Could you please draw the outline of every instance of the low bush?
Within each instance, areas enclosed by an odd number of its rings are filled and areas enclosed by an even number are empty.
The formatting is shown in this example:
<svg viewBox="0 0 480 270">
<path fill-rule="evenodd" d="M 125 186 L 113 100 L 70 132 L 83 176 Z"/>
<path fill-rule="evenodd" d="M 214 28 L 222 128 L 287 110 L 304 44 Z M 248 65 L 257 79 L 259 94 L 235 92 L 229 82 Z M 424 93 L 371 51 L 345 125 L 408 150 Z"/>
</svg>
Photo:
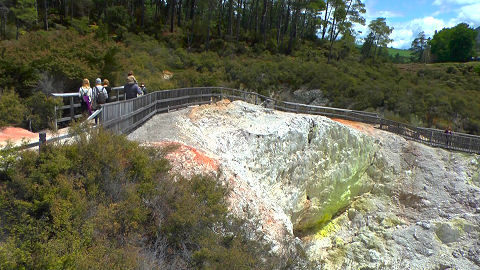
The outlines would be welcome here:
<svg viewBox="0 0 480 270">
<path fill-rule="evenodd" d="M 74 143 L 66 145 L 46 145 L 41 152 L 31 151 L 16 152 L 11 148 L 2 149 L 0 164 L 0 269 L 138 269 L 150 261 L 149 268 L 172 269 L 226 269 L 272 269 L 285 264 L 289 258 L 274 256 L 262 242 L 262 236 L 255 233 L 246 234 L 246 224 L 228 213 L 226 198 L 229 190 L 216 179 L 206 176 L 195 176 L 189 179 L 168 176 L 169 164 L 163 157 L 168 151 L 142 147 L 122 136 L 117 136 L 102 130 L 94 130 L 84 134 L 80 127 L 72 127 L 73 132 L 77 135 Z"/>
</svg>

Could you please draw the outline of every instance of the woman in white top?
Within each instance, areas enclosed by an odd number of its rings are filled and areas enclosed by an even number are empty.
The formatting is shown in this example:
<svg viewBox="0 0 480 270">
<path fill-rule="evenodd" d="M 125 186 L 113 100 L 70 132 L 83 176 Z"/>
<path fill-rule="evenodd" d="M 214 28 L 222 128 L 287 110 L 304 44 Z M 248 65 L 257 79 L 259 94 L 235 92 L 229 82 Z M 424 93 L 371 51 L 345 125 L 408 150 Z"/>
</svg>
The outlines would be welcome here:
<svg viewBox="0 0 480 270">
<path fill-rule="evenodd" d="M 92 113 L 92 90 L 90 86 L 89 80 L 85 78 L 84 80 L 83 78 L 83 83 L 79 90 L 79 96 L 81 99 L 81 104 L 82 112 L 88 111 L 89 115 L 93 114 Z"/>
</svg>

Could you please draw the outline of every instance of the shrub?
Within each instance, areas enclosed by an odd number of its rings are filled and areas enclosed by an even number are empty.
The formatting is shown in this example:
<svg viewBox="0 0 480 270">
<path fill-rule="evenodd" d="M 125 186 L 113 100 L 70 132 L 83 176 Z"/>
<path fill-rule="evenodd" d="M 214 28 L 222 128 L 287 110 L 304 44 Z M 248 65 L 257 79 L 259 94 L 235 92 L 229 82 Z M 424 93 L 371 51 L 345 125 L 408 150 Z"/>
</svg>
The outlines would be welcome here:
<svg viewBox="0 0 480 270">
<path fill-rule="evenodd" d="M 480 75 L 480 64 L 476 65 L 473 69 L 474 72 L 478 74 L 476 75 Z"/>
<path fill-rule="evenodd" d="M 142 147 L 122 136 L 114 135 L 102 130 L 83 132 L 83 126 L 72 127 L 72 132 L 77 135 L 74 143 L 67 145 L 46 145 L 40 153 L 36 151 L 24 151 L 12 158 L 0 161 L 0 269 L 138 269 L 150 252 L 157 255 L 151 257 L 161 269 L 186 268 L 207 269 L 272 269 L 274 265 L 283 265 L 287 259 L 274 256 L 261 242 L 261 235 L 254 233 L 246 234 L 244 221 L 229 216 L 226 201 L 227 189 L 216 179 L 205 176 L 196 176 L 191 179 L 172 179 L 167 174 L 169 164 L 163 157 L 168 151 Z"/>
<path fill-rule="evenodd" d="M 19 126 L 23 121 L 27 112 L 27 108 L 21 103 L 21 100 L 18 95 L 12 90 L 6 90 L 1 94 L 0 99 L 0 128 L 8 125 L 12 125 Z"/>
</svg>

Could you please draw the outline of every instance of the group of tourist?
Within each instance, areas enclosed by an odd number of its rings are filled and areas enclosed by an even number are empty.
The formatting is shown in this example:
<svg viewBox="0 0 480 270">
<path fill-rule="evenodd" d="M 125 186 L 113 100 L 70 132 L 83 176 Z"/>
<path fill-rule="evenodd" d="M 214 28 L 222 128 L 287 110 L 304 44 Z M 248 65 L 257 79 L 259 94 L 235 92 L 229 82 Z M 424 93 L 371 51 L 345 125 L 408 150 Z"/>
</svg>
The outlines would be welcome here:
<svg viewBox="0 0 480 270">
<path fill-rule="evenodd" d="M 96 79 L 94 87 L 91 87 L 89 80 L 85 78 L 79 90 L 79 96 L 81 99 L 81 106 L 82 112 L 86 112 L 90 115 L 96 110 L 100 108 L 102 104 L 108 103 L 111 92 L 110 82 L 106 79 L 102 80 L 99 78 Z M 127 76 L 126 84 L 124 86 L 125 99 L 131 99 L 148 93 L 144 83 L 140 83 L 139 86 L 136 79 L 134 76 L 132 71 L 130 71 Z"/>
</svg>

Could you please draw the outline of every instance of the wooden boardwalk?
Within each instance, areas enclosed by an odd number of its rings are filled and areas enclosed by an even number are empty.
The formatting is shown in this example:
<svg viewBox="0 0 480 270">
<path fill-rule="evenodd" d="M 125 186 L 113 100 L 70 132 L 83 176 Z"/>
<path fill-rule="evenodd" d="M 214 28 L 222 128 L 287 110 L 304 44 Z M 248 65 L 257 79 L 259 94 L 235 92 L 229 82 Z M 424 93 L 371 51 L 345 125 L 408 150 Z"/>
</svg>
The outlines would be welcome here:
<svg viewBox="0 0 480 270">
<path fill-rule="evenodd" d="M 222 87 L 202 87 L 165 90 L 154 92 L 129 100 L 124 100 L 123 87 L 115 87 L 116 94 L 113 98 L 114 101 L 103 105 L 98 117 L 100 125 L 117 133 L 128 133 L 136 129 L 155 114 L 164 113 L 194 105 L 199 105 L 211 103 L 226 98 L 233 101 L 239 100 L 281 111 L 325 116 L 332 118 L 338 118 L 371 124 L 380 129 L 400 135 L 407 139 L 412 140 L 436 147 L 471 153 L 480 153 L 480 137 L 461 133 L 446 134 L 441 130 L 418 127 L 382 118 L 375 113 L 296 103 L 275 100 L 257 93 Z M 71 103 L 55 108 L 66 112 L 67 116 L 56 119 L 56 125 L 67 123 L 73 119 L 78 118 L 79 99 L 76 92 L 66 94 L 52 94 L 57 97 L 67 99 Z"/>
</svg>

